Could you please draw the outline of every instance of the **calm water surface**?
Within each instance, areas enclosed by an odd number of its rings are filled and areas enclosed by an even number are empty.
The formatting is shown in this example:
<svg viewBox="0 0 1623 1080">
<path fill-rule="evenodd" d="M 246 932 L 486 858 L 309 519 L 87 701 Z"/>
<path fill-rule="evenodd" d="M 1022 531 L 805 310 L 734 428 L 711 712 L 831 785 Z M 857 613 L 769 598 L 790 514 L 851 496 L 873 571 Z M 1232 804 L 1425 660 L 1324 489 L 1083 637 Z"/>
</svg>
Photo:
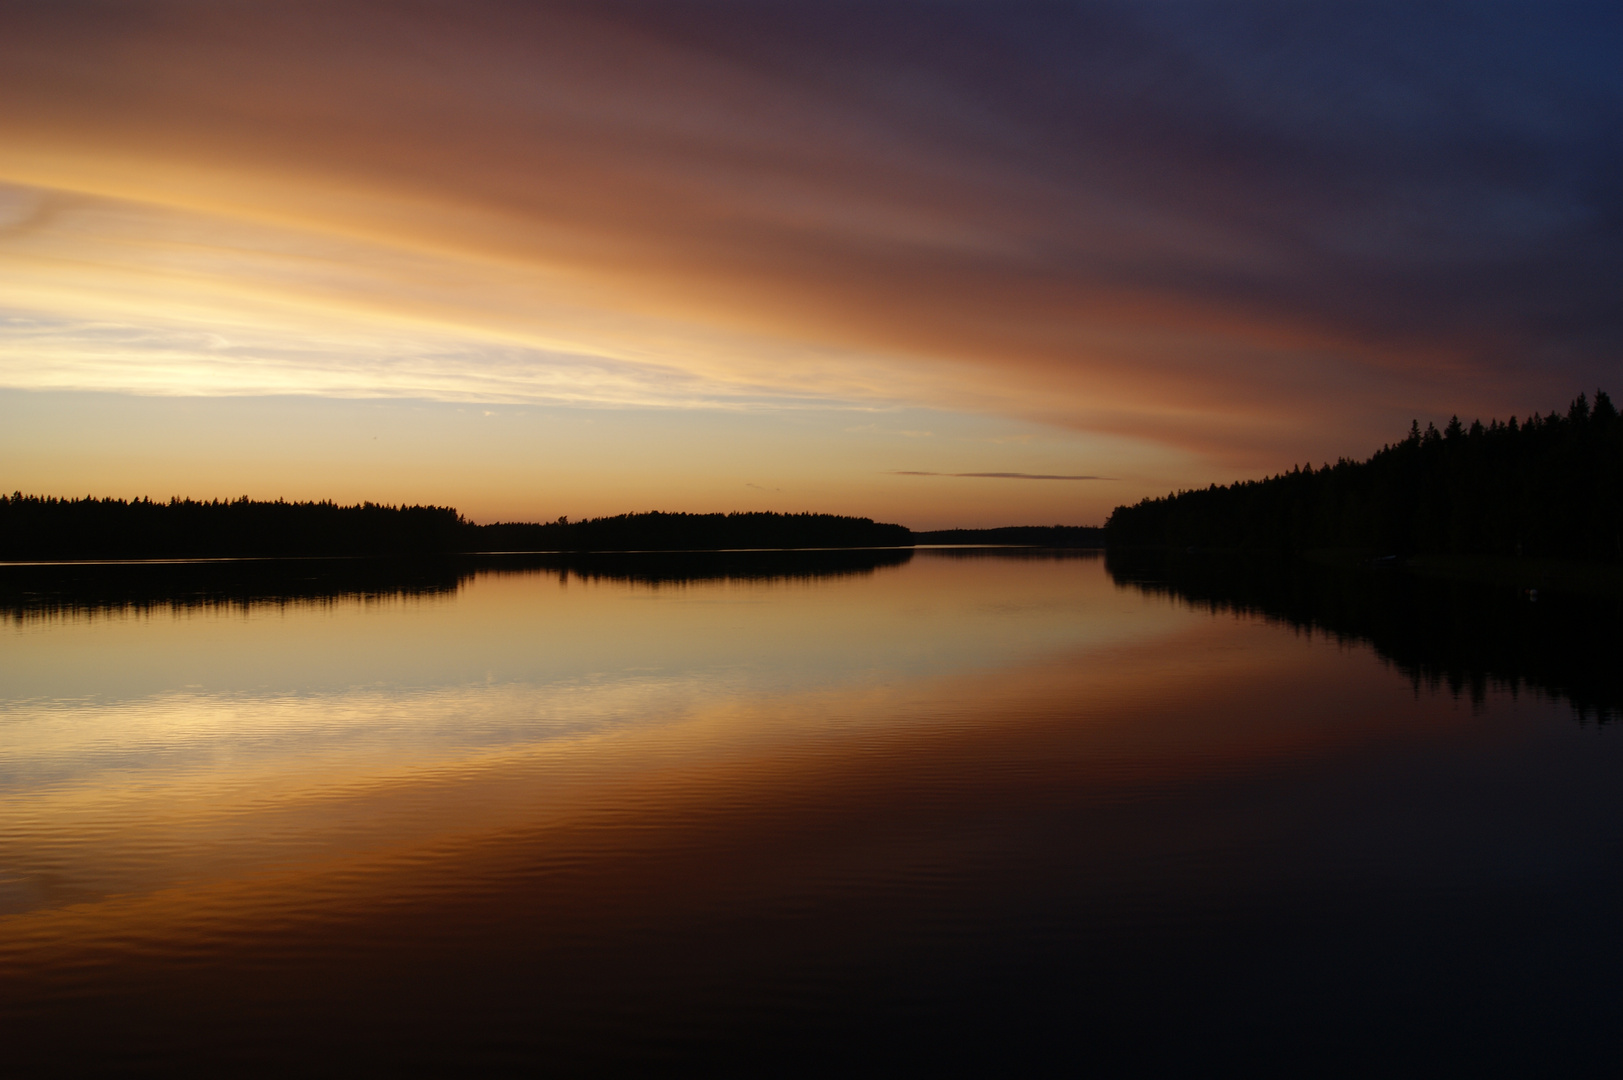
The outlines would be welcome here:
<svg viewBox="0 0 1623 1080">
<path fill-rule="evenodd" d="M 193 587 L 98 588 L 68 603 L 23 590 L 0 615 L 0 1030 L 11 1068 L 349 1073 L 358 1067 L 594 1072 L 629 1066 L 765 1073 L 1001 1071 L 1615 1074 L 1623 946 L 1623 734 L 1560 695 L 1493 677 L 1460 694 L 1367 644 L 1112 574 L 1100 558 L 920 551 L 814 564 L 557 566 L 504 564 L 347 588 L 309 568 L 278 584 Z"/>
</svg>

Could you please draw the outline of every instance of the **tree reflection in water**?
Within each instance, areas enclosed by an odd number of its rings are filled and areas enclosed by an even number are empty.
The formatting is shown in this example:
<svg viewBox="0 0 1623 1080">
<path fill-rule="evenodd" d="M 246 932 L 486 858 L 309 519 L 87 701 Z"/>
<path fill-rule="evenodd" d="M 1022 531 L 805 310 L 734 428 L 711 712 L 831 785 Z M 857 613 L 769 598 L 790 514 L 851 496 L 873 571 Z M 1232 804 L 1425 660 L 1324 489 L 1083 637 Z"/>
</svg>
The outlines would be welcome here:
<svg viewBox="0 0 1623 1080">
<path fill-rule="evenodd" d="M 1615 661 L 1623 652 L 1623 605 L 1613 599 L 1433 577 L 1379 564 L 1332 566 L 1292 558 L 1222 553 L 1111 550 L 1106 567 L 1116 583 L 1154 595 L 1166 595 L 1207 611 L 1255 615 L 1346 641 L 1366 641 L 1417 685 L 1448 689 L 1480 706 L 1491 684 L 1544 694 L 1570 702 L 1581 721 L 1611 722 L 1623 717 L 1623 667 Z"/>
</svg>

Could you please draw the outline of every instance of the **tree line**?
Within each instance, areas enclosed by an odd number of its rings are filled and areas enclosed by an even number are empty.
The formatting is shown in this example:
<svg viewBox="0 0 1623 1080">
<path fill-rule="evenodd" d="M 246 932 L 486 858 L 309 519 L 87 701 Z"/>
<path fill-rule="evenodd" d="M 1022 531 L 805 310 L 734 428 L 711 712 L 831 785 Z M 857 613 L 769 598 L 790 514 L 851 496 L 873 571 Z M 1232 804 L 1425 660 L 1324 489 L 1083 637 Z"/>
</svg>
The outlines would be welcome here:
<svg viewBox="0 0 1623 1080">
<path fill-rule="evenodd" d="M 329 501 L 304 502 L 237 500 L 58 498 L 16 493 L 0 497 L 0 561 L 311 556 L 388 556 L 513 551 L 662 551 L 755 548 L 838 548 L 906 546 L 914 542 L 907 528 L 863 518 L 822 514 L 738 513 L 726 514 L 642 513 L 575 521 L 479 525 L 468 522 L 452 507 L 363 503 L 345 506 Z"/>
<path fill-rule="evenodd" d="M 62 498 L 17 494 L 0 497 L 0 560 L 124 559 L 328 555 L 413 555 L 457 550 L 466 529 L 457 511 L 449 507 L 363 503 L 346 506 L 330 501 L 305 502 L 237 500 Z"/>
<path fill-rule="evenodd" d="M 1269 478 L 1179 492 L 1116 508 L 1105 523 L 1111 547 L 1189 547 L 1292 551 L 1320 548 L 1361 548 L 1380 554 L 1470 554 L 1623 560 L 1623 420 L 1603 390 L 1593 400 L 1580 393 L 1566 412 L 1463 425 L 1456 415 L 1442 430 L 1412 424 L 1408 436 L 1361 461 L 1344 459 L 1316 470 L 1309 464 Z"/>
<path fill-rule="evenodd" d="M 562 518 L 543 524 L 505 523 L 468 527 L 472 551 L 664 551 L 766 548 L 821 548 L 911 546 L 912 534 L 905 526 L 875 522 L 869 518 L 810 513 L 741 512 L 704 514 L 653 512 L 572 521 Z"/>
</svg>

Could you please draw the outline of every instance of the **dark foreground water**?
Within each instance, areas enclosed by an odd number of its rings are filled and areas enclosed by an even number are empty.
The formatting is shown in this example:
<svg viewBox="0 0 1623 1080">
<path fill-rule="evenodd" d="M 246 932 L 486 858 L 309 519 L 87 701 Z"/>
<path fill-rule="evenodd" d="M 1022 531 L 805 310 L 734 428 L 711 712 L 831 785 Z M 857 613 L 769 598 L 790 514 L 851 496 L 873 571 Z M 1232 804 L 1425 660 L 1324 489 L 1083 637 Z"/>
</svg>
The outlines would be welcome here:
<svg viewBox="0 0 1623 1080">
<path fill-rule="evenodd" d="M 1053 556 L 921 551 L 809 556 L 639 557 L 419 566 L 308 563 L 10 571 L 0 581 L 0 1044 L 4 1071 L 354 1074 L 357 1070 L 600 1073 L 632 1067 L 757 1074 L 982 1072 L 1617 1075 L 1623 983 L 1623 729 L 1612 723 L 1616 618 L 1581 606 L 1431 589 L 1368 573 L 1327 585 Z"/>
</svg>

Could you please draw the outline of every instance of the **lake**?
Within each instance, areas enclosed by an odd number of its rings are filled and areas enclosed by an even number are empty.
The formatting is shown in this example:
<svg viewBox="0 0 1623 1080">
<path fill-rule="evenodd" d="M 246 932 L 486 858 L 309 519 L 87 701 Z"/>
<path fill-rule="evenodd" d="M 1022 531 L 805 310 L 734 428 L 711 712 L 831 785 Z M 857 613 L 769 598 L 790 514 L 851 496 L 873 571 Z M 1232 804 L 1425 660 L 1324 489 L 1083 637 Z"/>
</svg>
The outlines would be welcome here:
<svg viewBox="0 0 1623 1080">
<path fill-rule="evenodd" d="M 593 1073 L 629 1068 L 761 1074 L 938 1072 L 1616 1074 L 1623 963 L 1623 752 L 1614 609 L 1360 570 L 1337 577 L 1135 563 L 1078 552 L 927 550 L 486 559 L 430 564 L 301 561 L 5 569 L 0 621 L 0 1030 L 9 1069 L 237 1073 L 482 1070 Z"/>
</svg>

